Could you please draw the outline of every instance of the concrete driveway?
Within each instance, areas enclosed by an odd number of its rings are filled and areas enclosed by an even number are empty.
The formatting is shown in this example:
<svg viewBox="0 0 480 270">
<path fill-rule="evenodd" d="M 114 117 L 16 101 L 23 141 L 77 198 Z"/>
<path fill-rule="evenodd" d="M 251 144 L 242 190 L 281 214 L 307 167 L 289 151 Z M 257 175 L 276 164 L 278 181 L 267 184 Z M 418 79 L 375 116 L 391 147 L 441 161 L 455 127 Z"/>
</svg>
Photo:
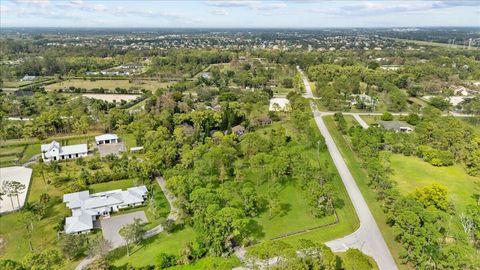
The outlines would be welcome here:
<svg viewBox="0 0 480 270">
<path fill-rule="evenodd" d="M 120 246 L 125 245 L 124 239 L 120 236 L 119 231 L 124 225 L 130 224 L 134 222 L 134 219 L 140 219 L 144 222 L 148 221 L 144 212 L 145 211 L 139 211 L 135 212 L 103 219 L 100 221 L 104 239 L 109 240 L 112 245 L 112 249 Z"/>
<path fill-rule="evenodd" d="M 99 153 L 100 153 L 100 157 L 106 157 L 106 156 L 111 154 L 115 155 L 119 155 L 123 152 L 126 152 L 126 148 L 124 142 L 119 142 L 121 143 L 108 144 L 104 144 L 98 145 Z"/>
</svg>

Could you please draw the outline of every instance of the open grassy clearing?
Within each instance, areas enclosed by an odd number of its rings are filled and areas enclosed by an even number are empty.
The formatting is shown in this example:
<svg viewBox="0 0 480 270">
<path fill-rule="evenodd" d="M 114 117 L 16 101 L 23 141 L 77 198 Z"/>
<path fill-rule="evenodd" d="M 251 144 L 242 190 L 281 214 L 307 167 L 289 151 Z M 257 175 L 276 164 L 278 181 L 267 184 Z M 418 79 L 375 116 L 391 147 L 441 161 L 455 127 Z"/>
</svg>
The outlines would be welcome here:
<svg viewBox="0 0 480 270">
<path fill-rule="evenodd" d="M 46 91 L 52 91 L 72 87 L 88 89 L 98 88 L 102 88 L 111 90 L 115 90 L 116 87 L 121 88 L 129 90 L 139 90 L 143 89 L 153 91 L 157 90 L 159 88 L 165 88 L 172 84 L 168 82 L 161 82 L 150 80 L 138 80 L 138 83 L 131 82 L 127 79 L 123 80 L 106 80 L 98 79 L 94 80 L 86 79 L 70 79 L 68 80 L 52 84 L 45 86 Z"/>
<path fill-rule="evenodd" d="M 158 263 L 157 258 L 160 253 L 166 253 L 174 255 L 179 255 L 179 251 L 189 242 L 194 240 L 196 236 L 192 227 L 186 227 L 171 234 L 162 233 L 146 240 L 140 245 L 132 248 L 133 252 L 130 256 L 126 256 L 126 247 L 119 248 L 110 253 L 109 256 L 115 266 L 123 265 L 129 263 L 134 266 L 141 266 L 152 265 Z"/>
<path fill-rule="evenodd" d="M 253 221 L 259 224 L 259 229 L 256 233 L 255 237 L 260 240 L 269 239 L 304 230 L 333 223 L 336 219 L 334 215 L 321 218 L 316 218 L 310 213 L 306 191 L 301 189 L 300 184 L 288 178 L 278 196 L 283 210 L 280 214 L 270 219 L 267 212 L 262 213 Z M 336 171 L 328 152 L 324 151 L 319 152 L 314 148 L 302 148 L 302 152 L 304 156 L 310 157 L 310 162 L 314 167 L 321 163 L 327 163 L 330 171 L 334 176 L 332 180 L 334 188 L 337 193 L 336 210 L 340 220 L 340 223 L 308 232 L 297 235 L 290 236 L 282 240 L 292 238 L 290 242 L 295 242 L 302 238 L 310 239 L 310 233 L 314 239 L 324 241 L 333 239 L 347 234 L 354 231 L 358 226 L 358 220 L 350 200 Z M 287 134 L 297 141 L 303 142 L 296 131 L 289 122 L 281 124 L 286 130 Z M 260 196 L 267 194 L 268 190 L 267 183 L 257 187 L 257 191 Z M 312 118 L 308 123 L 319 136 L 319 132 Z M 267 177 L 266 175 L 262 176 L 257 173 L 245 178 L 254 180 L 252 182 L 259 177 Z M 329 234 L 324 235 L 323 239 L 318 239 L 324 229 L 329 230 Z M 263 131 L 271 127 L 260 129 Z"/>
<path fill-rule="evenodd" d="M 399 269 L 410 269 L 408 266 L 401 264 L 399 257 L 400 244 L 396 242 L 393 230 L 386 222 L 386 217 L 382 209 L 376 200 L 376 194 L 368 186 L 368 180 L 366 172 L 362 168 L 358 159 L 346 140 L 338 130 L 333 119 L 333 116 L 325 116 L 324 119 L 325 123 L 329 130 L 346 163 L 365 199 L 378 225 Z"/>
<path fill-rule="evenodd" d="M 105 101 L 111 103 L 119 103 L 123 101 L 129 102 L 135 100 L 140 97 L 142 96 L 140 95 L 118 94 L 84 94 L 81 96 L 88 98 L 90 98 Z"/>
<path fill-rule="evenodd" d="M 449 198 L 455 205 L 459 213 L 465 210 L 466 205 L 476 203 L 476 199 L 471 195 L 480 181 L 480 177 L 474 177 L 467 174 L 461 165 L 456 165 L 444 167 L 436 167 L 428 163 L 417 157 L 409 157 L 398 154 L 391 155 L 391 164 L 394 171 L 392 178 L 398 185 L 399 190 L 407 194 L 412 192 L 417 188 L 436 183 L 447 187 L 449 192 Z"/>
</svg>

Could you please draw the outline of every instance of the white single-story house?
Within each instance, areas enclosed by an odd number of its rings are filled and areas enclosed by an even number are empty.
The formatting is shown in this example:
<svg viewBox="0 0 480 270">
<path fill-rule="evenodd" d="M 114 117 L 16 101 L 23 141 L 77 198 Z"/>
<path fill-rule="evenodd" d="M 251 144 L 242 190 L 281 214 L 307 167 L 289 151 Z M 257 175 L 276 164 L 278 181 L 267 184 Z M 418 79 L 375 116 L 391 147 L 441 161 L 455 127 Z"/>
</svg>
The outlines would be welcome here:
<svg viewBox="0 0 480 270">
<path fill-rule="evenodd" d="M 287 111 L 291 108 L 289 108 L 290 103 L 288 99 L 285 97 L 274 97 L 270 99 L 269 104 L 269 111 Z"/>
<path fill-rule="evenodd" d="M 119 137 L 115 134 L 104 134 L 95 137 L 96 143 L 97 145 L 104 144 L 108 144 L 119 143 Z"/>
<path fill-rule="evenodd" d="M 2 188 L 5 182 L 15 181 L 25 185 L 25 190 L 21 193 L 18 194 L 18 201 L 16 196 L 9 197 L 8 194 L 4 195 L 0 201 L 0 214 L 5 213 L 11 212 L 19 209 L 23 207 L 26 200 L 27 195 L 31 181 L 32 171 L 33 169 L 19 166 L 15 166 L 9 167 L 0 168 L 0 188 Z"/>
<path fill-rule="evenodd" d="M 61 146 L 57 141 L 53 141 L 48 144 L 42 144 L 41 146 L 42 158 L 44 162 L 63 160 L 69 159 L 73 159 L 86 156 L 88 155 L 88 148 L 87 144 L 81 144 L 66 146 Z"/>
<path fill-rule="evenodd" d="M 120 209 L 142 205 L 145 201 L 148 192 L 146 186 L 140 186 L 136 187 L 131 187 L 124 191 L 119 189 L 110 191 L 91 194 L 87 191 L 83 191 L 72 193 L 64 194 L 63 201 L 72 211 L 72 216 L 65 219 L 65 232 L 69 234 L 80 233 L 86 233 L 93 229 L 93 222 L 100 216 L 104 216 L 108 217 L 112 212 L 116 212 Z"/>
</svg>

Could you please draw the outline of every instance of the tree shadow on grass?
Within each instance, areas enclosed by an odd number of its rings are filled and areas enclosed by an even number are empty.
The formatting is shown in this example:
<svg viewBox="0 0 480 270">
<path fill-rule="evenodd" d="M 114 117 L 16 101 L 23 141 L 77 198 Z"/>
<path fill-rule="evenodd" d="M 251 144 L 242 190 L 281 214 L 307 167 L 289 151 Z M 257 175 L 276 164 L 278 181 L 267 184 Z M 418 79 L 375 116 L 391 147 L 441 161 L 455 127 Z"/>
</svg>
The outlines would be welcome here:
<svg viewBox="0 0 480 270">
<path fill-rule="evenodd" d="M 343 199 L 339 198 L 335 198 L 334 201 L 334 207 L 337 209 L 343 209 L 345 207 L 345 203 Z"/>
<path fill-rule="evenodd" d="M 263 230 L 263 226 L 262 226 L 256 221 L 252 219 L 251 219 L 247 225 L 247 229 L 250 233 L 250 235 L 257 239 L 263 238 L 265 235 L 264 231 Z"/>
<path fill-rule="evenodd" d="M 289 210 L 290 212 L 292 207 L 290 203 L 281 203 L 280 206 L 280 210 L 281 208 L 279 215 L 281 217 L 282 217 L 288 214 Z"/>
</svg>

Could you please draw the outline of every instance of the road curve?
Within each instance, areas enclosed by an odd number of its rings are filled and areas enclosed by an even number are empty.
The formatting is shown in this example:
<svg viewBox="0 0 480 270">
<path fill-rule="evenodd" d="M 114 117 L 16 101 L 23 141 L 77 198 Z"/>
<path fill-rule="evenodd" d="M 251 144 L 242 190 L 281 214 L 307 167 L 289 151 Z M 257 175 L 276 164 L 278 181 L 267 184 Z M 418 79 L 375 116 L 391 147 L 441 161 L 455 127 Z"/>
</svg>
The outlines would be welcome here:
<svg viewBox="0 0 480 270">
<path fill-rule="evenodd" d="M 345 187 L 354 207 L 360 222 L 360 228 L 352 234 L 342 238 L 327 242 L 326 245 L 330 247 L 334 252 L 343 251 L 349 248 L 357 248 L 366 254 L 374 258 L 380 269 L 390 270 L 394 270 L 398 269 L 378 226 L 371 213 L 366 202 L 337 147 L 322 118 L 322 114 L 317 109 L 313 109 L 316 123 L 322 135 L 325 139 L 326 144 Z"/>
<path fill-rule="evenodd" d="M 397 270 L 398 268 L 392 256 L 376 222 L 364 198 L 346 164 L 331 135 L 322 118 L 323 115 L 312 102 L 312 111 L 314 115 L 315 121 L 322 135 L 325 139 L 326 145 L 354 207 L 357 215 L 360 221 L 360 226 L 358 230 L 353 233 L 342 238 L 327 242 L 326 245 L 330 247 L 334 252 L 344 251 L 350 248 L 356 248 L 360 250 L 364 253 L 374 258 L 376 262 L 381 270 Z M 308 80 L 301 69 L 297 67 L 302 77 L 306 89 L 311 89 Z"/>
</svg>

